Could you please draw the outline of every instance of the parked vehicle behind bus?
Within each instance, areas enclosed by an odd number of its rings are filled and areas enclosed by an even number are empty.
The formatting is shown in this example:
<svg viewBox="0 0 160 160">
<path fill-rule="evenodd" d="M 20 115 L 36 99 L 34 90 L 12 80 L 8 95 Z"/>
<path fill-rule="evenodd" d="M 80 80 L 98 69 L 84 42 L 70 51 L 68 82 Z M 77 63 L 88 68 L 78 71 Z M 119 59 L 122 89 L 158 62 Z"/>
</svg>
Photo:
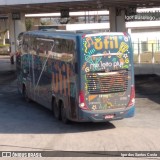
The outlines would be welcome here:
<svg viewBox="0 0 160 160">
<path fill-rule="evenodd" d="M 74 31 L 76 32 L 60 31 L 52 31 L 50 30 L 46 31 L 41 30 L 37 31 L 32 31 L 24 33 L 22 43 L 21 66 L 18 76 L 18 88 L 27 101 L 33 100 L 52 110 L 56 119 L 61 119 L 66 124 L 68 120 L 80 122 L 102 122 L 121 119 L 134 116 L 135 104 L 134 73 L 133 68 L 133 54 L 130 36 L 126 33 L 97 33 Z"/>
</svg>

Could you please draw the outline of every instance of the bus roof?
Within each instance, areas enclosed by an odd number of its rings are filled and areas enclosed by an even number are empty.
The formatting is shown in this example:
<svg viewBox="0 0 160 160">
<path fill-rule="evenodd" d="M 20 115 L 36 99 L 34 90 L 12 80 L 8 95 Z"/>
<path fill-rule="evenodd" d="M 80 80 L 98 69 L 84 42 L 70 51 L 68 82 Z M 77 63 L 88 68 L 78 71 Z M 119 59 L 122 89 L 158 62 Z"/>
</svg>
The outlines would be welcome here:
<svg viewBox="0 0 160 160">
<path fill-rule="evenodd" d="M 105 35 L 103 36 L 108 35 L 126 35 L 125 33 L 121 32 L 100 32 L 92 30 L 81 30 L 75 31 L 77 30 L 73 31 L 62 30 L 50 29 L 41 29 L 43 30 L 38 30 L 26 32 L 23 34 L 26 34 L 38 36 L 51 38 L 52 37 L 60 37 L 58 36 L 62 37 L 60 36 L 69 37 L 73 37 L 86 35 L 89 36 L 100 36 Z"/>
<path fill-rule="evenodd" d="M 38 35 L 43 36 L 47 36 L 51 37 L 55 35 L 64 35 L 68 36 L 66 35 L 70 36 L 74 36 L 88 34 L 98 33 L 99 32 L 85 30 L 81 31 L 70 31 L 62 30 L 48 29 L 41 29 L 43 30 L 38 30 L 26 32 L 23 34 Z"/>
</svg>

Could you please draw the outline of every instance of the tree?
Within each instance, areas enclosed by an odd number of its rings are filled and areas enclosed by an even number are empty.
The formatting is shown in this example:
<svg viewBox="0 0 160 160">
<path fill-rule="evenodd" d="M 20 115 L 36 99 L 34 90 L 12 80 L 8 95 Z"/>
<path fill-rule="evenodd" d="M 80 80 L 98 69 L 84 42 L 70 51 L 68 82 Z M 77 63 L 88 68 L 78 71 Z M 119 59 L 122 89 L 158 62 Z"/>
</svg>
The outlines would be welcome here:
<svg viewBox="0 0 160 160">
<path fill-rule="evenodd" d="M 6 34 L 8 30 L 9 29 L 5 29 L 5 30 L 0 32 L 1 37 L 2 41 L 2 44 L 5 45 L 5 40 Z"/>
<path fill-rule="evenodd" d="M 33 23 L 31 19 L 26 19 L 25 23 L 26 27 L 27 32 L 28 31 L 31 30 L 31 29 L 33 25 Z"/>
</svg>

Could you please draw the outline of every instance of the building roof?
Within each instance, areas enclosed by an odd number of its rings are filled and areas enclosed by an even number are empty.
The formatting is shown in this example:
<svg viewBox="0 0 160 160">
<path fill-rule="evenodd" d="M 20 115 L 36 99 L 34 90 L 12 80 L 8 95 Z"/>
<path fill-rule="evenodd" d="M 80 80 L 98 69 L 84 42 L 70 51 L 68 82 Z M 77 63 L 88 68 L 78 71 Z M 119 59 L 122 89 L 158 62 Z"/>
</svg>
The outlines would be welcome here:
<svg viewBox="0 0 160 160">
<path fill-rule="evenodd" d="M 34 13 L 45 13 L 58 12 L 63 9 L 68 9 L 71 11 L 78 11 L 97 10 L 102 10 L 107 9 L 114 6 L 121 8 L 136 7 L 156 7 L 160 6 L 160 0 L 38 0 L 40 1 L 34 0 L 14 0 L 10 1 L 6 0 L 0 0 L 0 14 L 3 14 L 15 12 Z"/>
</svg>

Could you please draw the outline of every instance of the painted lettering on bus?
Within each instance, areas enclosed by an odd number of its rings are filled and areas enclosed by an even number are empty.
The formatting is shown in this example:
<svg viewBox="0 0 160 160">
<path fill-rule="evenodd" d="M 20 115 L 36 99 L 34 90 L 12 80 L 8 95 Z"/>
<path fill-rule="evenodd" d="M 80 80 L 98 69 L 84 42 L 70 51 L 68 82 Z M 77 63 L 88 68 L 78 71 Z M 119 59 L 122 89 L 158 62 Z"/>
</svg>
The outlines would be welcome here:
<svg viewBox="0 0 160 160">
<path fill-rule="evenodd" d="M 119 44 L 118 43 L 118 37 L 116 36 L 111 37 L 107 36 L 103 39 L 105 40 L 103 40 L 99 38 L 94 39 L 96 40 L 94 43 L 94 48 L 97 50 L 102 50 L 103 48 L 108 49 L 118 49 Z"/>
<path fill-rule="evenodd" d="M 119 47 L 118 36 L 105 36 L 104 38 L 100 36 L 98 37 L 87 37 L 87 38 L 83 40 L 84 50 L 85 53 L 88 54 L 93 54 L 93 52 L 97 50 L 110 49 L 118 49 Z"/>
<path fill-rule="evenodd" d="M 68 96 L 66 95 L 70 96 L 70 77 L 72 76 L 72 72 L 70 67 L 67 63 L 67 65 L 63 64 L 62 66 L 57 63 L 56 62 L 53 66 L 52 79 L 52 89 L 54 93 L 64 94 L 64 96 Z"/>
</svg>

